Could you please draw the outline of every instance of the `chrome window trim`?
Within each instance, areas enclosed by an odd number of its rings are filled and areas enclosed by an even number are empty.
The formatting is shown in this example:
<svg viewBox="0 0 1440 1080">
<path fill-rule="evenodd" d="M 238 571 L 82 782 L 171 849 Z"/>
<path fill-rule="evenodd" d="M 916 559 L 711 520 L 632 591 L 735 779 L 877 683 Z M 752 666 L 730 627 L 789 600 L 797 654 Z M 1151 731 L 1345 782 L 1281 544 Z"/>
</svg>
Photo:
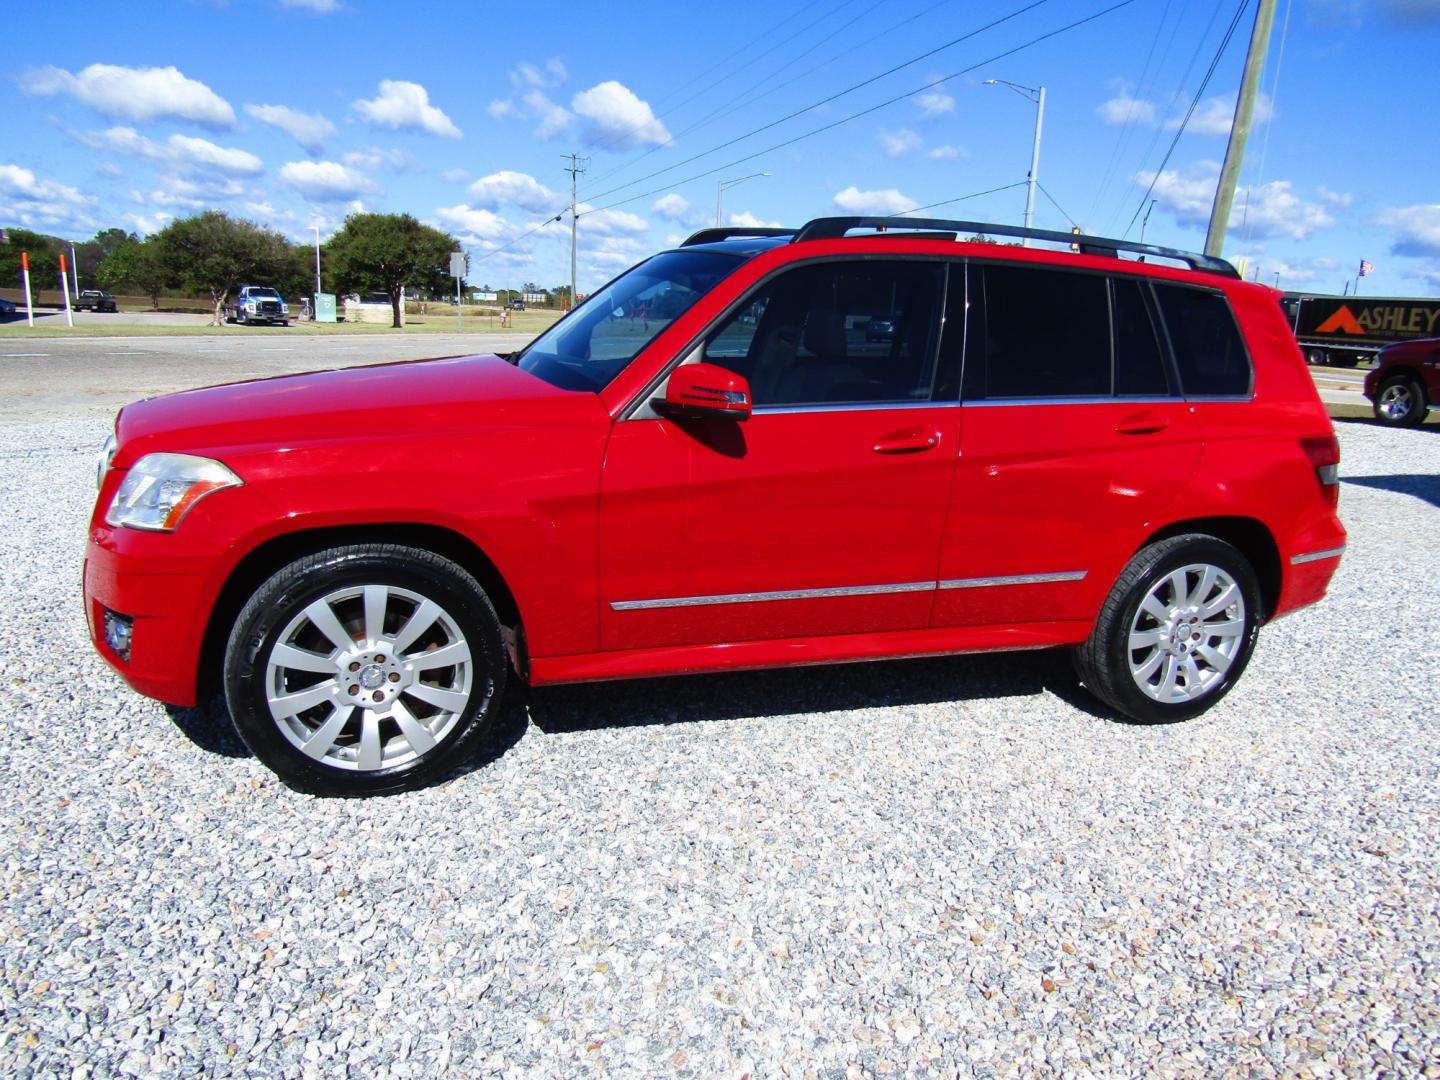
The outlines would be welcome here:
<svg viewBox="0 0 1440 1080">
<path fill-rule="evenodd" d="M 1133 404 L 1137 405 L 1164 404 L 1185 404 L 1185 399 L 1171 396 L 1161 397 L 1123 397 L 1101 396 L 1071 397 L 1051 397 L 1038 396 L 1025 398 L 1016 397 L 975 399 L 962 402 L 965 407 L 1003 407 L 1045 405 Z"/>
<path fill-rule="evenodd" d="M 641 610 L 803 599 L 908 593 L 933 591 L 937 585 L 933 580 L 907 583 L 789 590 L 639 600 L 613 601 L 610 605 L 614 611 Z"/>
<path fill-rule="evenodd" d="M 1313 552 L 1295 555 L 1290 558 L 1291 565 L 1299 565 L 1307 563 L 1342 556 L 1346 549 L 1343 545 L 1339 547 Z"/>
<path fill-rule="evenodd" d="M 899 409 L 944 408 L 959 407 L 959 402 L 926 400 L 894 402 L 820 404 L 812 405 L 789 405 L 755 406 L 752 410 L 752 417 L 763 414 L 777 415 L 783 414 L 870 411 Z"/>
<path fill-rule="evenodd" d="M 1086 577 L 1088 572 L 1082 570 L 1062 572 L 943 580 L 937 583 L 937 587 L 942 590 L 1005 586 L 1078 581 Z"/>
</svg>

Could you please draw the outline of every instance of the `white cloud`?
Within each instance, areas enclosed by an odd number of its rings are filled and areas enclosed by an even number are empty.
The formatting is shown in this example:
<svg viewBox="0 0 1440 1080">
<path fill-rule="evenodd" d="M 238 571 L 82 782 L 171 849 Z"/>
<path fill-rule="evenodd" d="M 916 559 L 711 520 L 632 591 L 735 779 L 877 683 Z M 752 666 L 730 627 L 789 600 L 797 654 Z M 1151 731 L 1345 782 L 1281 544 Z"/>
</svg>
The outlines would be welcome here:
<svg viewBox="0 0 1440 1080">
<path fill-rule="evenodd" d="M 540 121 L 535 133 L 539 139 L 548 140 L 568 127 L 574 117 L 569 111 L 551 101 L 542 90 L 535 89 L 526 92 L 521 98 L 531 115 Z"/>
<path fill-rule="evenodd" d="M 333 161 L 288 162 L 280 168 L 280 176 L 283 182 L 310 198 L 322 201 L 336 201 L 357 198 L 361 195 L 374 193 L 379 190 L 371 180 L 356 170 Z"/>
<path fill-rule="evenodd" d="M 1199 104 L 1186 129 L 1190 133 L 1219 136 L 1229 136 L 1232 124 L 1236 100 L 1235 96 L 1220 95 L 1206 99 Z M 1274 107 L 1269 97 L 1263 93 L 1257 93 L 1252 120 L 1252 128 L 1273 119 L 1275 115 Z M 1183 119 L 1183 114 L 1166 120 L 1164 127 L 1168 130 L 1176 130 Z"/>
<path fill-rule="evenodd" d="M 1260 237 L 1286 237 L 1296 240 L 1305 240 L 1317 230 L 1334 225 L 1335 220 L 1322 204 L 1304 200 L 1295 194 L 1290 181 L 1273 181 L 1266 184 L 1237 191 L 1229 224 L 1231 230 L 1241 229 Z M 1219 175 L 1219 166 L 1213 162 L 1202 162 L 1184 169 L 1168 170 L 1158 175 L 1148 172 L 1136 173 L 1132 179 L 1138 186 L 1147 187 L 1154 178 L 1153 197 L 1182 224 L 1203 227 L 1208 224 Z"/>
<path fill-rule="evenodd" d="M 577 208 L 580 216 L 580 229 L 594 235 L 611 236 L 633 235 L 648 232 L 649 223 L 636 214 L 615 210 L 594 210 L 588 203 L 580 203 Z"/>
<path fill-rule="evenodd" d="M 739 227 L 773 227 L 777 228 L 782 227 L 779 221 L 766 221 L 749 212 L 727 214 L 727 221 L 729 225 Z"/>
<path fill-rule="evenodd" d="M 621 150 L 650 145 L 663 145 L 671 141 L 668 131 L 655 116 L 649 104 L 639 98 L 619 81 L 608 80 L 576 95 L 572 101 L 572 109 L 588 121 L 585 136 L 591 144 L 602 143 L 609 149 Z"/>
<path fill-rule="evenodd" d="M 0 168 L 0 194 L 11 198 L 38 201 L 55 201 L 81 205 L 94 202 L 93 198 L 84 195 L 75 188 L 52 181 L 39 180 L 30 169 L 12 164 L 2 164 Z"/>
<path fill-rule="evenodd" d="M 444 170 L 440 174 L 441 179 L 449 183 L 458 183 L 463 182 L 469 178 L 469 171 L 462 168 L 453 168 Z"/>
<path fill-rule="evenodd" d="M 199 210 L 214 206 L 219 201 L 236 198 L 244 194 L 245 190 L 243 185 L 234 180 L 198 181 L 172 175 L 161 178 L 162 187 L 147 194 L 136 191 L 131 191 L 131 198 L 138 203 L 160 206 L 173 206 Z"/>
<path fill-rule="evenodd" d="M 506 170 L 502 170 L 475 181 L 468 189 L 477 206 L 493 208 L 503 205 L 512 205 L 531 212 L 554 214 L 561 209 L 563 197 L 545 186 L 528 174 Z"/>
<path fill-rule="evenodd" d="M 321 114 L 306 114 L 282 105 L 262 105 L 248 104 L 244 106 L 247 114 L 263 123 L 273 126 L 290 135 L 300 146 L 313 153 L 322 153 L 325 141 L 336 132 L 335 125 Z"/>
<path fill-rule="evenodd" d="M 27 72 L 19 78 L 22 89 L 32 95 L 68 94 L 104 115 L 140 122 L 166 118 L 182 119 L 213 128 L 233 127 L 236 118 L 232 106 L 203 83 L 188 78 L 174 67 L 131 68 L 99 63 L 88 66 L 76 74 L 51 66 Z"/>
<path fill-rule="evenodd" d="M 1149 101 L 1132 97 L 1128 90 L 1122 87 L 1117 95 L 1101 103 L 1095 110 L 1096 115 L 1105 125 L 1116 126 L 1132 123 L 1147 125 L 1153 125 L 1156 117 L 1155 105 Z"/>
<path fill-rule="evenodd" d="M 552 58 L 546 61 L 543 68 L 528 62 L 521 62 L 509 74 L 510 81 L 516 88 L 551 88 L 559 85 L 568 79 L 568 72 L 563 62 L 556 58 Z"/>
<path fill-rule="evenodd" d="M 337 0 L 281 0 L 281 4 L 286 7 L 304 9 L 323 14 L 333 13 L 341 10 L 342 6 Z"/>
<path fill-rule="evenodd" d="M 969 152 L 964 148 L 951 145 L 943 145 L 934 148 L 927 153 L 927 157 L 934 160 L 953 160 L 970 157 Z"/>
<path fill-rule="evenodd" d="M 497 119 L 519 118 L 525 115 L 539 121 L 535 134 L 539 139 L 548 140 L 567 128 L 574 119 L 570 111 L 554 102 L 545 91 L 558 86 L 570 77 L 564 65 L 558 58 L 550 58 L 543 66 L 523 61 L 510 71 L 509 80 L 514 89 L 512 96 L 491 101 L 487 107 L 487 113 Z"/>
<path fill-rule="evenodd" d="M 654 203 L 652 208 L 655 213 L 665 220 L 674 221 L 686 221 L 693 211 L 689 203 L 683 196 L 673 192 L 663 196 Z"/>
<path fill-rule="evenodd" d="M 435 214 L 445 226 L 460 234 L 461 239 L 471 246 L 492 247 L 512 236 L 515 230 L 505 219 L 489 210 L 471 207 L 467 204 L 460 204 L 453 207 L 436 209 Z"/>
<path fill-rule="evenodd" d="M 932 85 L 924 92 L 916 96 L 915 103 L 926 116 L 936 116 L 952 112 L 955 106 L 955 100 L 949 93 L 944 90 L 938 81 L 939 76 L 931 75 Z"/>
<path fill-rule="evenodd" d="M 426 88 L 417 83 L 393 80 L 382 80 L 379 84 L 377 97 L 372 100 L 361 99 L 354 102 L 353 107 L 368 121 L 377 126 L 395 130 L 402 129 L 417 129 L 448 138 L 460 138 L 462 133 L 444 112 L 430 104 Z"/>
<path fill-rule="evenodd" d="M 1440 204 L 1424 204 L 1409 207 L 1384 210 L 1378 217 L 1379 222 L 1390 230 L 1393 238 L 1390 250 L 1395 254 L 1409 256 L 1440 256 Z"/>
<path fill-rule="evenodd" d="M 396 173 L 423 173 L 425 169 L 422 163 L 406 151 L 399 149 L 385 149 L 371 147 L 346 153 L 343 158 L 344 164 L 370 169 L 385 167 Z"/>
<path fill-rule="evenodd" d="M 222 147 L 202 138 L 173 134 L 164 143 L 157 143 L 129 127 L 115 127 L 102 132 L 76 134 L 76 138 L 93 149 L 146 158 L 184 170 L 212 171 L 228 175 L 254 176 L 264 171 L 263 161 L 255 155 L 237 148 Z"/>
<path fill-rule="evenodd" d="M 860 215 L 887 215 L 903 213 L 914 208 L 918 205 L 917 201 L 893 189 L 863 191 L 852 185 L 838 193 L 833 199 L 836 207 L 849 213 Z"/>
<path fill-rule="evenodd" d="M 879 137 L 886 156 L 893 159 L 902 157 L 911 152 L 922 148 L 923 140 L 915 131 L 907 129 L 902 129 L 894 132 L 880 131 Z"/>
<path fill-rule="evenodd" d="M 151 214 L 123 214 L 123 220 L 133 226 L 135 230 L 141 234 L 146 235 L 160 231 L 166 224 L 174 219 L 174 215 L 162 211 Z"/>
</svg>

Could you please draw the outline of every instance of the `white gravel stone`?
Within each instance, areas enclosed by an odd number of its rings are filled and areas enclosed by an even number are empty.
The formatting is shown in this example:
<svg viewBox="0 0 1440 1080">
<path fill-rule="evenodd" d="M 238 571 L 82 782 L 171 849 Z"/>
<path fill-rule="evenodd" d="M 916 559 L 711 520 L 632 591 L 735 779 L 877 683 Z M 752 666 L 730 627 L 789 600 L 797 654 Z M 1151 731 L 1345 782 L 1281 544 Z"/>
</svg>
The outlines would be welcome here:
<svg viewBox="0 0 1440 1080">
<path fill-rule="evenodd" d="M 0 1074 L 22 1076 L 574 1076 L 589 1072 L 688 1076 L 1073 1075 L 1435 1075 L 1440 1055 L 1440 755 L 1432 664 L 1440 638 L 1440 442 L 1435 433 L 1342 424 L 1343 515 L 1352 537 L 1328 601 L 1268 627 L 1240 688 L 1192 723 L 1151 729 L 1111 721 L 1074 689 L 1064 656 L 1038 654 L 906 662 L 558 689 L 511 698 L 508 734 L 474 767 L 434 790 L 371 801 L 315 801 L 284 790 L 225 729 L 134 696 L 89 649 L 79 603 L 81 545 L 106 418 L 1 426 L 0 643 L 5 718 L 0 739 Z"/>
</svg>

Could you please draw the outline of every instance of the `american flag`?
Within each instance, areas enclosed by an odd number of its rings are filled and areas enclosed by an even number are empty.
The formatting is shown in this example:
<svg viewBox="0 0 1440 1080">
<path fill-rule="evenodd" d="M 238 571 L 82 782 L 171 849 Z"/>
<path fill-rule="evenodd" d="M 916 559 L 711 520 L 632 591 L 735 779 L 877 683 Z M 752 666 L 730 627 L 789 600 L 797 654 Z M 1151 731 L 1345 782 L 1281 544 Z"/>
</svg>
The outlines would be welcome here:
<svg viewBox="0 0 1440 1080">
<path fill-rule="evenodd" d="M 1374 264 L 1366 260 L 1361 259 L 1358 276 L 1363 277 L 1373 273 L 1376 270 Z"/>
</svg>

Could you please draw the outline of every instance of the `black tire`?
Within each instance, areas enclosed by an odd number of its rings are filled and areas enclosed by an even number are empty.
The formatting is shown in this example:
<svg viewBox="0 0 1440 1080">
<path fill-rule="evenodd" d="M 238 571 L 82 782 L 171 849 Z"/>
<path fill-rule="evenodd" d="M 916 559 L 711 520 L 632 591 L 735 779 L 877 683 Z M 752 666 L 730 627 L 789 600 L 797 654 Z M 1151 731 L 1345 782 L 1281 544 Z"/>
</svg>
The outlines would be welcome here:
<svg viewBox="0 0 1440 1080">
<path fill-rule="evenodd" d="M 1306 350 L 1305 356 L 1308 364 L 1312 366 L 1324 366 L 1329 363 L 1330 355 L 1326 350 L 1318 348 L 1310 348 Z"/>
<path fill-rule="evenodd" d="M 1243 674 L 1254 648 L 1261 619 L 1261 598 L 1256 574 L 1247 559 L 1230 544 L 1204 534 L 1185 534 L 1153 543 L 1135 555 L 1115 583 L 1087 640 L 1075 650 L 1074 661 L 1081 681 L 1090 692 L 1122 714 L 1138 722 L 1150 724 L 1178 722 L 1200 714 L 1220 700 Z M 1153 590 L 1170 591 L 1167 578 L 1189 567 L 1209 567 L 1218 570 L 1213 601 L 1220 600 L 1225 576 L 1233 583 L 1240 609 L 1233 602 L 1192 624 L 1170 604 L 1171 622 L 1165 624 L 1141 609 Z M 1196 689 L 1178 688 L 1172 677 L 1171 692 L 1185 694 L 1183 699 L 1161 700 L 1141 688 L 1142 678 L 1133 669 L 1159 655 L 1158 679 L 1162 685 L 1172 662 L 1183 674 L 1186 655 L 1196 675 Z M 1216 656 L 1217 650 L 1231 649 L 1224 671 L 1201 656 L 1202 649 Z M 1132 649 L 1131 631 L 1158 639 L 1154 645 Z M 1216 646 L 1208 628 L 1225 627 L 1232 636 Z M 1182 579 L 1199 591 L 1204 575 L 1189 571 Z"/>
<path fill-rule="evenodd" d="M 1413 428 L 1423 423 L 1427 410 L 1427 405 L 1424 388 L 1417 379 L 1410 375 L 1402 373 L 1386 378 L 1379 386 L 1373 406 L 1374 415 L 1382 425 L 1401 428 Z"/>
<path fill-rule="evenodd" d="M 287 564 L 259 587 L 239 613 L 227 643 L 223 675 L 226 700 L 240 735 L 252 752 L 290 788 L 315 795 L 351 797 L 386 794 L 415 789 L 445 776 L 475 752 L 497 717 L 508 671 L 499 620 L 480 584 L 458 564 L 428 551 L 389 544 L 361 544 L 326 549 Z M 336 619 L 333 633 L 345 635 L 351 651 L 344 651 L 306 614 L 323 608 Z M 437 606 L 440 613 L 424 623 L 413 642 L 404 640 L 422 602 Z M 416 662 L 442 648 L 454 652 L 457 641 L 464 658 L 444 667 Z M 298 694 L 321 695 L 316 705 L 286 713 L 285 698 Z M 377 606 L 379 634 L 367 634 L 371 592 L 385 596 Z M 278 663 L 276 657 L 293 658 L 302 650 L 308 653 L 299 665 Z M 299 745 L 318 738 L 314 755 L 303 752 Z M 427 700 L 436 696 L 453 700 L 444 708 Z M 371 694 L 384 705 L 369 706 Z M 271 691 L 280 701 L 272 711 Z"/>
</svg>

